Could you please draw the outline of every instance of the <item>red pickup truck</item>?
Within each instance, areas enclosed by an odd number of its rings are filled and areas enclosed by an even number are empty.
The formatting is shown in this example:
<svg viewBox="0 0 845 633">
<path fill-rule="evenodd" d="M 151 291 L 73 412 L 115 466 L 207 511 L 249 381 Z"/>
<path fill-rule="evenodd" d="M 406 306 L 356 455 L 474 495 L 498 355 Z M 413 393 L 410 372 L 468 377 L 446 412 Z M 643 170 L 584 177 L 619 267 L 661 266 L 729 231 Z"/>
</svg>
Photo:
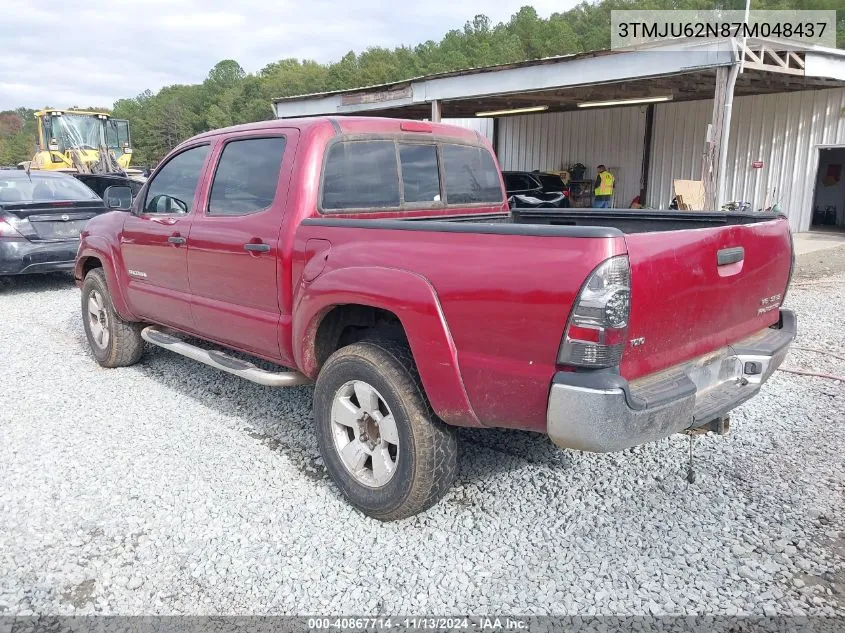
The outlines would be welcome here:
<svg viewBox="0 0 845 633">
<path fill-rule="evenodd" d="M 125 190 L 107 190 L 104 197 L 113 210 L 91 220 L 83 232 L 74 272 L 82 291 L 82 318 L 94 357 L 104 367 L 128 366 L 140 360 L 145 341 L 264 385 L 282 387 L 314 382 L 315 431 L 327 471 L 352 504 L 368 515 L 385 520 L 407 517 L 434 504 L 450 488 L 458 458 L 453 426 L 514 428 L 546 433 L 558 446 L 591 451 L 615 451 L 692 429 L 718 429 L 727 412 L 755 394 L 783 360 L 797 327 L 794 314 L 780 308 L 791 277 L 793 257 L 788 221 L 780 215 L 563 209 L 509 210 L 496 160 L 487 141 L 472 131 L 434 123 L 372 118 L 337 117 L 264 122 L 205 133 L 186 141 L 165 158 L 128 209 Z"/>
</svg>

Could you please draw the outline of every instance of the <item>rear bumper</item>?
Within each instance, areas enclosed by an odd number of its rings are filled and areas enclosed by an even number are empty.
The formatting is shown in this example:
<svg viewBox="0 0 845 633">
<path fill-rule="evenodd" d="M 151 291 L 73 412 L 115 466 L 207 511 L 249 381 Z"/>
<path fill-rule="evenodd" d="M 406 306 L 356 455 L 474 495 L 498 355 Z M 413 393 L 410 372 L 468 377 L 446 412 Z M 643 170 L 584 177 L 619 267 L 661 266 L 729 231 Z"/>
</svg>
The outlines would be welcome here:
<svg viewBox="0 0 845 633">
<path fill-rule="evenodd" d="M 1 239 L 0 244 L 0 275 L 8 275 L 38 273 L 67 270 L 73 269 L 80 240 L 68 240 L 44 242 L 32 242 L 24 239 L 16 240 Z"/>
<path fill-rule="evenodd" d="M 767 329 L 737 343 L 697 359 L 630 383 L 617 374 L 602 372 L 578 373 L 557 372 L 552 384 L 547 415 L 547 431 L 552 441 L 560 447 L 597 452 L 611 452 L 663 438 L 674 433 L 706 425 L 754 396 L 782 362 L 796 333 L 797 321 L 793 311 L 781 310 L 780 327 Z"/>
</svg>

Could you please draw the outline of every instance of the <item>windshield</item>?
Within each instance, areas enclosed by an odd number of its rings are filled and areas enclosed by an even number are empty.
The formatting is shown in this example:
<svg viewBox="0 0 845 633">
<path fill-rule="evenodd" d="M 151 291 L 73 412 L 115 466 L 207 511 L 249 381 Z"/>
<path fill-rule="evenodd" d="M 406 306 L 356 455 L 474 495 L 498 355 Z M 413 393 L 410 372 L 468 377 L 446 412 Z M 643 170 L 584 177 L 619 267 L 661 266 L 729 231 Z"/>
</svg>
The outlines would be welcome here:
<svg viewBox="0 0 845 633">
<path fill-rule="evenodd" d="M 96 149 L 105 143 L 103 131 L 103 120 L 95 116 L 66 114 L 51 117 L 51 136 L 56 139 L 59 145 L 60 151 L 66 151 L 70 149 Z"/>
<path fill-rule="evenodd" d="M 99 198 L 92 190 L 71 176 L 47 176 L 38 174 L 34 170 L 30 175 L 31 179 L 26 177 L 25 173 L 10 175 L 0 173 L 0 203 L 17 203 L 59 201 L 85 201 L 98 200 Z"/>
</svg>

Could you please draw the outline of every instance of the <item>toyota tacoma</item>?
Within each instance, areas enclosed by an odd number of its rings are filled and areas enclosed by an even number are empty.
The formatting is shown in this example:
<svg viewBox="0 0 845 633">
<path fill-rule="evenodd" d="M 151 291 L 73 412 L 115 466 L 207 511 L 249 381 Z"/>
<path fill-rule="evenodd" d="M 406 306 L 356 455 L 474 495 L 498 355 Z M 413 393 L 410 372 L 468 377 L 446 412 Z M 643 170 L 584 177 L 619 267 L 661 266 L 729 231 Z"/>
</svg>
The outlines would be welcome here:
<svg viewBox="0 0 845 633">
<path fill-rule="evenodd" d="M 475 132 L 437 123 L 361 117 L 325 117 L 256 123 L 205 133 L 185 141 L 163 160 L 130 206 L 128 191 L 107 191 L 104 196 L 113 210 L 91 220 L 84 229 L 75 267 L 85 331 L 95 359 L 106 368 L 139 362 L 147 342 L 268 387 L 281 388 L 313 383 L 314 428 L 326 469 L 343 494 L 365 514 L 384 520 L 404 518 L 430 507 L 449 489 L 457 468 L 458 449 L 453 427 L 510 428 L 544 433 L 561 448 L 600 452 L 617 451 L 677 433 L 720 428 L 727 412 L 756 394 L 782 361 L 797 329 L 794 313 L 781 308 L 793 267 L 789 222 L 782 215 L 624 210 L 508 209 L 500 170 L 488 141 Z"/>
</svg>

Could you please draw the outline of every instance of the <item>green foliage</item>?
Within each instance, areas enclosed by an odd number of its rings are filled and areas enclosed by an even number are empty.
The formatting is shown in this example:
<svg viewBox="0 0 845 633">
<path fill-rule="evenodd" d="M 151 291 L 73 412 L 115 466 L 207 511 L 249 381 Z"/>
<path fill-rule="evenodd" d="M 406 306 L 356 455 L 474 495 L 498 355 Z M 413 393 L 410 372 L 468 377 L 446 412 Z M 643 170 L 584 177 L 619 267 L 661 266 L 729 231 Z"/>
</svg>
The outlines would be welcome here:
<svg viewBox="0 0 845 633">
<path fill-rule="evenodd" d="M 744 9 L 746 0 L 595 0 L 582 2 L 568 11 L 542 19 L 532 7 L 524 6 L 506 22 L 494 25 L 487 16 L 477 15 L 460 29 L 448 31 L 441 40 L 394 48 L 371 47 L 359 53 L 350 51 L 337 62 L 322 64 L 312 60 L 284 59 L 269 64 L 255 74 L 247 74 L 235 60 L 224 60 L 215 65 L 201 84 L 167 86 L 154 94 L 148 90 L 134 98 L 120 99 L 113 106 L 113 116 L 130 120 L 135 165 L 153 164 L 185 138 L 209 129 L 273 118 L 271 102 L 274 98 L 393 82 L 430 74 L 606 48 L 610 46 L 610 12 L 615 9 Z M 0 112 L 0 165 L 11 164 L 31 158 L 35 140 L 35 121 L 30 110 Z M 753 9 L 837 9 L 837 45 L 845 47 L 845 11 L 840 0 L 754 0 Z"/>
<path fill-rule="evenodd" d="M 13 166 L 22 161 L 30 159 L 33 155 L 36 142 L 37 130 L 37 123 L 34 117 L 34 110 L 25 108 L 19 108 L 11 111 L 0 112 L 0 166 Z"/>
</svg>

